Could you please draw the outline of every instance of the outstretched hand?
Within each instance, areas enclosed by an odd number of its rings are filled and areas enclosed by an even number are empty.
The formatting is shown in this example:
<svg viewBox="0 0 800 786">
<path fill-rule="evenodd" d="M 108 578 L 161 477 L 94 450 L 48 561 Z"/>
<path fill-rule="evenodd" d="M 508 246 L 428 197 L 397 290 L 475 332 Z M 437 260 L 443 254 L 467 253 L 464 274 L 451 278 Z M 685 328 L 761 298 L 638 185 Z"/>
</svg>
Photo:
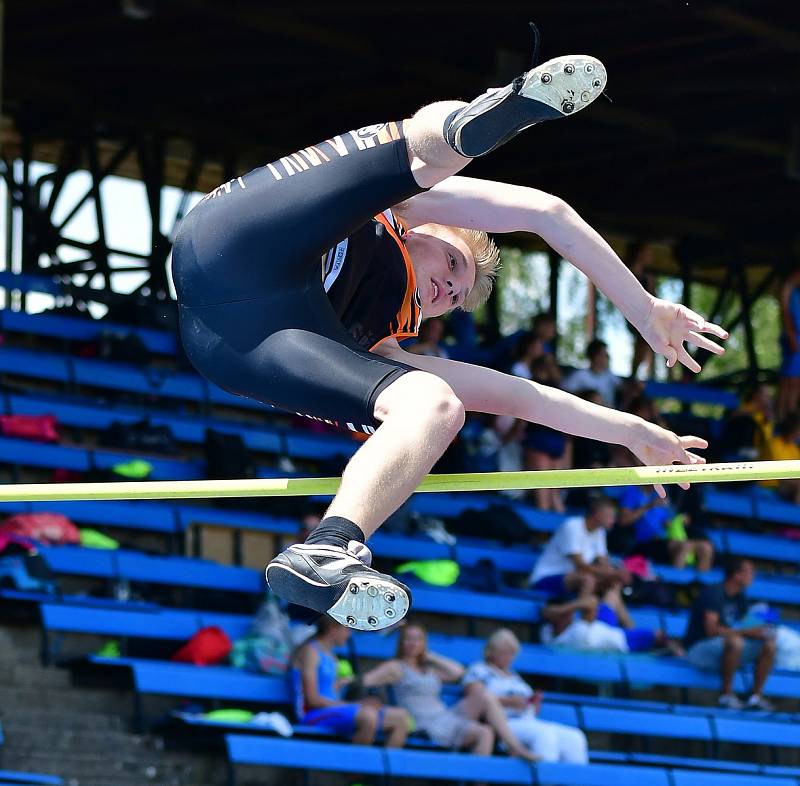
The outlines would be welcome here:
<svg viewBox="0 0 800 786">
<path fill-rule="evenodd" d="M 678 361 L 696 374 L 702 368 L 687 351 L 684 342 L 688 342 L 718 355 L 724 354 L 724 348 L 701 334 L 708 333 L 720 339 L 728 339 L 728 332 L 718 325 L 708 322 L 700 315 L 685 306 L 654 297 L 651 308 L 641 324 L 635 325 L 643 337 L 654 351 L 665 356 L 668 368 L 673 368 Z"/>
<path fill-rule="evenodd" d="M 692 452 L 692 449 L 704 449 L 708 447 L 707 441 L 699 437 L 691 436 L 679 436 L 654 424 L 643 421 L 641 430 L 634 442 L 628 446 L 635 456 L 641 460 L 643 464 L 653 466 L 671 465 L 675 463 L 686 464 L 705 464 L 707 459 Z M 662 485 L 657 484 L 653 487 L 662 499 L 666 497 L 666 491 Z M 680 487 L 685 490 L 689 488 L 689 483 L 678 483 Z"/>
</svg>

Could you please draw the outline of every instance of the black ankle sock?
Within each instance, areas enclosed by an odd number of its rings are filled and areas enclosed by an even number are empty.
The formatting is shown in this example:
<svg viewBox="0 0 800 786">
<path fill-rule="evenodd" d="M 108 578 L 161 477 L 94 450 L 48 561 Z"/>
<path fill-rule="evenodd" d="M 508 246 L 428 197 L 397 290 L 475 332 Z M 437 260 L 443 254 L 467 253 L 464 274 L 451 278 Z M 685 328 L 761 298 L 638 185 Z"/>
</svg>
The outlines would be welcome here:
<svg viewBox="0 0 800 786">
<path fill-rule="evenodd" d="M 455 117 L 463 110 L 463 107 L 450 113 L 445 120 L 443 124 L 443 135 L 445 140 L 451 147 L 454 151 L 462 155 L 456 148 L 453 140 L 449 132 L 450 126 Z"/>
<path fill-rule="evenodd" d="M 353 522 L 343 517 L 332 516 L 324 518 L 308 537 L 304 543 L 309 544 L 320 544 L 338 546 L 346 549 L 349 541 L 354 540 L 360 543 L 365 543 L 365 536 L 362 530 Z"/>
</svg>

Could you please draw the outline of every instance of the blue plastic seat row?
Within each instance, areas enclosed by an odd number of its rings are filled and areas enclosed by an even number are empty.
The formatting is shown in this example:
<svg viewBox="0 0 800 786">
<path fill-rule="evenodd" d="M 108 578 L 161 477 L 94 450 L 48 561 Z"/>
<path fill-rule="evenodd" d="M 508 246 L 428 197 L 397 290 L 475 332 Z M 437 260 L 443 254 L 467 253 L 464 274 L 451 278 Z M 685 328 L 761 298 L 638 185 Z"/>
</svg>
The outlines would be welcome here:
<svg viewBox="0 0 800 786">
<path fill-rule="evenodd" d="M 575 765 L 556 763 L 527 764 L 517 760 L 499 756 L 488 757 L 457 753 L 383 749 L 329 742 L 302 740 L 285 740 L 262 736 L 232 734 L 225 737 L 228 755 L 235 776 L 235 765 L 258 765 L 296 769 L 350 772 L 381 777 L 411 777 L 420 779 L 519 784 L 535 786 L 640 786 L 645 782 L 649 786 L 797 786 L 798 780 L 794 777 L 715 772 L 612 764 Z"/>
<path fill-rule="evenodd" d="M 177 350 L 176 336 L 168 331 L 139 327 L 130 327 L 112 322 L 100 321 L 61 314 L 29 314 L 0 308 L 0 330 L 7 332 L 41 336 L 62 340 L 86 342 L 98 338 L 104 333 L 113 333 L 119 335 L 132 334 L 139 338 L 147 349 L 153 353 L 174 356 Z M 8 275 L 2 273 L 0 277 L 0 285 L 6 287 Z M 7 288 L 11 288 L 15 282 L 11 281 Z"/>
<path fill-rule="evenodd" d="M 658 685 L 701 689 L 715 691 L 719 689 L 719 677 L 717 673 L 699 671 L 683 660 L 642 655 L 608 655 L 578 652 L 532 644 L 523 644 L 515 666 L 521 673 L 567 678 L 595 684 L 618 683 L 633 686 Z M 54 631 L 173 640 L 189 638 L 200 626 L 217 625 L 225 630 L 232 639 L 239 638 L 249 628 L 250 618 L 246 616 L 166 609 L 155 612 L 129 612 L 81 607 L 68 604 L 45 603 L 40 607 L 44 634 Z M 482 639 L 431 634 L 430 645 L 432 649 L 465 664 L 481 659 L 483 646 Z M 396 634 L 378 636 L 368 633 L 355 633 L 350 640 L 356 656 L 374 659 L 385 659 L 393 656 L 396 648 Z M 767 680 L 765 694 L 795 698 L 800 697 L 800 674 L 776 672 Z M 734 687 L 739 692 L 746 692 L 751 680 L 750 672 L 738 672 Z"/>
</svg>

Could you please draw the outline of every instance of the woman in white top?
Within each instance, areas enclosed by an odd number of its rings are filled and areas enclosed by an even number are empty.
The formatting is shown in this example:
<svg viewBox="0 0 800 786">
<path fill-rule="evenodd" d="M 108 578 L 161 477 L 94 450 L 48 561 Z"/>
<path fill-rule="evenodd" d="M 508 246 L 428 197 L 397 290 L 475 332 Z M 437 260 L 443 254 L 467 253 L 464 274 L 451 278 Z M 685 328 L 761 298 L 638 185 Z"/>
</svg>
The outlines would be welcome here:
<svg viewBox="0 0 800 786">
<path fill-rule="evenodd" d="M 488 639 L 484 652 L 484 660 L 475 663 L 467 669 L 463 681 L 468 696 L 471 686 L 482 685 L 491 693 L 497 696 L 507 715 L 509 726 L 521 743 L 545 762 L 566 762 L 584 764 L 588 762 L 587 741 L 583 731 L 562 724 L 540 720 L 537 716 L 541 702 L 541 693 L 535 692 L 519 674 L 510 668 L 519 651 L 521 645 L 513 632 L 507 629 L 499 629 Z"/>
</svg>

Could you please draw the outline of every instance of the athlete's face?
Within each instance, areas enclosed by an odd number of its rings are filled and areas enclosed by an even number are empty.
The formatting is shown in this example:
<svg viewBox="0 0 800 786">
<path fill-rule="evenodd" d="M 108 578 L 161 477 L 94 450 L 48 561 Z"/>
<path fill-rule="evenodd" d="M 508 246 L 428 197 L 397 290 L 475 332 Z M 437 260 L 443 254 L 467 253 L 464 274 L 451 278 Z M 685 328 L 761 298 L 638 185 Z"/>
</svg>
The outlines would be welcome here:
<svg viewBox="0 0 800 786">
<path fill-rule="evenodd" d="M 469 247 L 457 235 L 449 235 L 448 241 L 413 230 L 406 235 L 406 243 L 416 275 L 417 285 L 420 295 L 422 312 L 425 317 L 440 316 L 463 304 L 465 299 L 475 282 L 475 263 Z"/>
</svg>

